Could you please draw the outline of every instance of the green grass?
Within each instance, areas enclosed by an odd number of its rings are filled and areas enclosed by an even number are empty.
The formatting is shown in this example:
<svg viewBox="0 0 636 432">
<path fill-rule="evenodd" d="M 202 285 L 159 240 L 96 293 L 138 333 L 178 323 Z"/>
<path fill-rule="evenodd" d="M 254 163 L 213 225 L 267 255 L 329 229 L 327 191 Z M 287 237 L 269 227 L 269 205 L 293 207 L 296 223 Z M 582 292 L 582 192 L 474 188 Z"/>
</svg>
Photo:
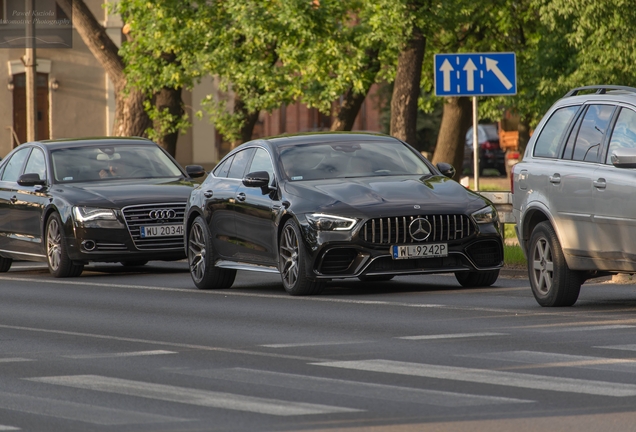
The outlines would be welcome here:
<svg viewBox="0 0 636 432">
<path fill-rule="evenodd" d="M 512 267 L 521 267 L 525 268 L 527 266 L 527 262 L 525 257 L 520 247 L 515 245 L 504 245 L 504 265 Z"/>
</svg>

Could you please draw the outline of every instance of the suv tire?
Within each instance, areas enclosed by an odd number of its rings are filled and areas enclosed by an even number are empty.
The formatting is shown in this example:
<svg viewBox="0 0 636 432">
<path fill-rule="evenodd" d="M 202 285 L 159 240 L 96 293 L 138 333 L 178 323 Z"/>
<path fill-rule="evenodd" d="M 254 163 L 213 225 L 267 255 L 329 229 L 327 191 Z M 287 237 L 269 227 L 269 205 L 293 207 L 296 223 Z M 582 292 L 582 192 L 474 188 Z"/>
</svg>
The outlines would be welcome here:
<svg viewBox="0 0 636 432">
<path fill-rule="evenodd" d="M 545 221 L 536 225 L 530 237 L 528 248 L 528 273 L 533 294 L 537 302 L 543 307 L 558 307 L 571 306 L 577 301 L 582 283 L 584 279 L 581 273 L 570 269 L 567 264 L 559 241 L 551 224 Z"/>
<path fill-rule="evenodd" d="M 488 271 L 462 272 L 456 272 L 455 276 L 457 280 L 462 286 L 466 288 L 481 287 L 486 287 L 490 286 L 496 282 L 499 276 L 499 270 L 490 270 Z"/>
</svg>

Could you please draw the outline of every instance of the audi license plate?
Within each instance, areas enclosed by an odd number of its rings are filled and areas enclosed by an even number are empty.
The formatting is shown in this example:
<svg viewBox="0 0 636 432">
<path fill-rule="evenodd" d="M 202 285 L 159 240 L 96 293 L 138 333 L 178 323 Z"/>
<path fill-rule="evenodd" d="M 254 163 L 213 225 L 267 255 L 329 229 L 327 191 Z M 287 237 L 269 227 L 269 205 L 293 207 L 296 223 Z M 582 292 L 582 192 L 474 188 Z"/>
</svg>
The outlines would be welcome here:
<svg viewBox="0 0 636 432">
<path fill-rule="evenodd" d="M 145 226 L 141 226 L 140 230 L 141 238 L 157 237 L 172 236 L 179 236 L 183 235 L 183 227 L 182 223 L 177 225 L 165 225 Z"/>
<path fill-rule="evenodd" d="M 444 257 L 448 256 L 448 248 L 447 243 L 438 243 L 434 244 L 409 245 L 405 246 L 394 245 L 391 250 L 393 259 L 412 259 L 423 258 Z"/>
</svg>

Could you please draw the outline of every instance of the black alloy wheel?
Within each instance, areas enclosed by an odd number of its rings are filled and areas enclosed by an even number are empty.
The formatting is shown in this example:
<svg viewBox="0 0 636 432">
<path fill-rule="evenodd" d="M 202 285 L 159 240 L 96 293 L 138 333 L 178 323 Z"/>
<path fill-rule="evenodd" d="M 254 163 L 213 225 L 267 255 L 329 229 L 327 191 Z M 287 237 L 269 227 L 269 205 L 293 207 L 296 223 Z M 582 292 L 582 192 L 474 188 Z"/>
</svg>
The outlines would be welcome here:
<svg viewBox="0 0 636 432">
<path fill-rule="evenodd" d="M 214 266 L 212 242 L 209 230 L 206 222 L 201 216 L 197 216 L 193 223 L 190 227 L 187 245 L 188 262 L 191 276 L 196 287 L 203 290 L 210 289 L 225 289 L 231 287 L 236 277 L 236 270 L 219 268 Z"/>
<path fill-rule="evenodd" d="M 75 264 L 68 256 L 66 240 L 63 231 L 61 219 L 58 213 L 52 213 L 47 221 L 45 234 L 47 261 L 50 273 L 56 278 L 77 277 L 83 272 L 84 264 Z"/>
<path fill-rule="evenodd" d="M 294 219 L 290 219 L 284 224 L 279 241 L 279 267 L 284 287 L 289 294 L 295 296 L 312 295 L 319 294 L 324 288 L 327 282 L 316 280 L 311 278 L 310 264 L 307 259 L 304 249 L 301 244 L 301 233 Z"/>
<path fill-rule="evenodd" d="M 584 278 L 581 272 L 570 270 L 565 260 L 560 243 L 553 228 L 549 222 L 541 222 L 534 229 L 529 240 L 528 267 L 529 279 L 534 297 L 541 306 L 550 307 L 556 307 L 571 306 L 577 301 Z"/>
</svg>

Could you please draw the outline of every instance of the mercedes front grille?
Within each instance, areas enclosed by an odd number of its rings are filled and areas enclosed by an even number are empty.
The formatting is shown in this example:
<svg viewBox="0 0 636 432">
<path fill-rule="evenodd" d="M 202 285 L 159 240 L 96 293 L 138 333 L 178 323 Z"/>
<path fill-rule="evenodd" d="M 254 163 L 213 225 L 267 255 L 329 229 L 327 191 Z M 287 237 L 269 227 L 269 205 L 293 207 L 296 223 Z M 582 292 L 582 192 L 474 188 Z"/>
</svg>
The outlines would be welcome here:
<svg viewBox="0 0 636 432">
<path fill-rule="evenodd" d="M 469 217 L 465 215 L 458 215 L 432 215 L 410 216 L 376 218 L 368 220 L 363 226 L 360 232 L 360 238 L 366 242 L 380 245 L 406 243 L 420 243 L 413 239 L 409 233 L 409 226 L 413 220 L 420 218 L 425 219 L 430 223 L 431 231 L 429 237 L 423 242 L 449 241 L 462 239 L 472 235 L 477 231 Z"/>
</svg>

